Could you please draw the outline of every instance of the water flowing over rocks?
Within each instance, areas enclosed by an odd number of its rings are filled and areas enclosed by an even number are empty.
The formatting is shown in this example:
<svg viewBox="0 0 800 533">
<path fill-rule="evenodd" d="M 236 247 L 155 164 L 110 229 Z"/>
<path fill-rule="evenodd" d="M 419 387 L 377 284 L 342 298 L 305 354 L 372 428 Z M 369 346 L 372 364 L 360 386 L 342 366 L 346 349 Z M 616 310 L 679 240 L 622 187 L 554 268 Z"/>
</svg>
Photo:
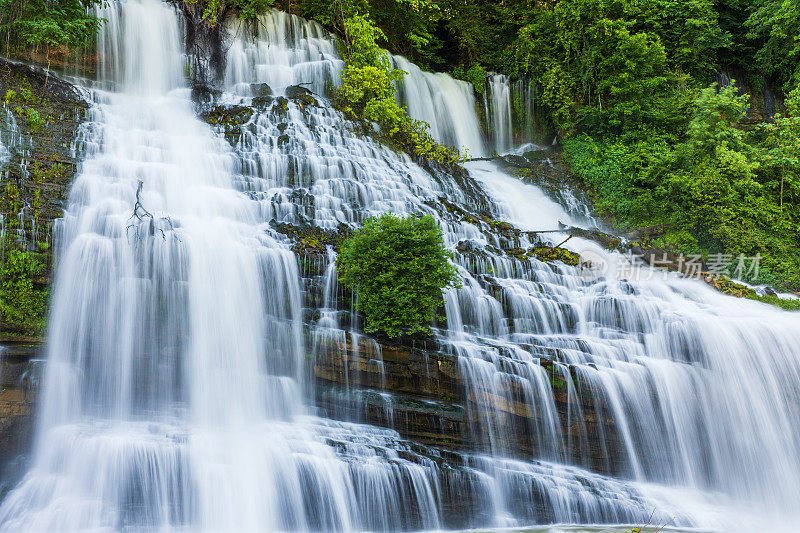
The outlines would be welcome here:
<svg viewBox="0 0 800 533">
<path fill-rule="evenodd" d="M 326 102 L 343 66 L 332 38 L 317 25 L 277 11 L 262 18 L 255 36 L 233 31 L 220 89 L 197 94 L 184 79 L 180 13 L 156 0 L 126 0 L 103 8 L 101 88 L 93 89 L 90 121 L 83 129 L 86 149 L 64 213 L 47 356 L 39 397 L 37 434 L 25 476 L 0 504 L 1 531 L 352 531 L 429 530 L 562 523 L 643 523 L 654 513 L 655 521 L 725 531 L 754 531 L 754 524 L 792 524 L 800 492 L 800 390 L 800 333 L 796 315 L 726 297 L 695 281 L 677 277 L 627 277 L 623 256 L 597 244 L 599 232 L 586 204 L 573 194 L 549 194 L 508 174 L 492 161 L 475 161 L 460 171 L 424 165 L 374 140 L 363 125 L 346 120 Z M 335 261 L 338 244 L 367 218 L 386 212 L 434 215 L 458 267 L 462 288 L 446 290 L 433 337 L 390 341 L 364 336 L 352 295 L 337 284 Z M 409 73 L 400 93 L 402 101 L 431 110 L 437 137 L 483 155 L 518 142 L 520 132 L 488 139 L 481 132 L 476 100 L 462 83 L 393 59 Z M 600 275 L 572 261 L 573 256 L 613 266 Z M 504 102 L 504 78 L 492 78 L 492 99 Z M 3 373 L 16 385 L 22 366 Z"/>
</svg>

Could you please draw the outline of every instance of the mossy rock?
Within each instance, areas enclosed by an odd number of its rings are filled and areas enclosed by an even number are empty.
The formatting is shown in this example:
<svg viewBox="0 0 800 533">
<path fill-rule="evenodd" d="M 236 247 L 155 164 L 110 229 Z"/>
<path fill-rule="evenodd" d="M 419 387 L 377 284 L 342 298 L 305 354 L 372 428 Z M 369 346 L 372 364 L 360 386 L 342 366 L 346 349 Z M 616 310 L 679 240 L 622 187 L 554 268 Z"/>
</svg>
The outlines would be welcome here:
<svg viewBox="0 0 800 533">
<path fill-rule="evenodd" d="M 282 96 L 280 96 L 275 99 L 271 109 L 272 113 L 278 116 L 285 116 L 288 111 L 288 99 Z"/>
<path fill-rule="evenodd" d="M 258 96 L 253 98 L 252 103 L 254 107 L 261 109 L 268 109 L 273 103 L 275 99 L 271 96 Z"/>
<path fill-rule="evenodd" d="M 274 93 L 269 85 L 265 83 L 255 83 L 250 85 L 251 94 L 255 97 L 272 97 Z"/>
<path fill-rule="evenodd" d="M 761 295 L 753 289 L 744 285 L 735 282 L 724 276 L 709 276 L 703 278 L 706 283 L 723 293 L 734 297 L 743 298 L 769 304 L 790 311 L 800 311 L 800 300 L 781 298 L 774 294 Z"/>
<path fill-rule="evenodd" d="M 330 246 L 338 250 L 344 240 L 352 234 L 352 230 L 348 227 L 344 225 L 340 225 L 336 230 L 325 229 L 310 225 L 297 225 L 286 223 L 278 223 L 273 220 L 270 223 L 274 230 L 288 237 L 292 242 L 292 250 L 296 253 L 302 256 L 317 255 L 322 255 L 327 253 L 327 247 Z"/>
<path fill-rule="evenodd" d="M 286 98 L 296 100 L 311 95 L 311 91 L 308 89 L 300 85 L 293 85 L 286 88 L 284 92 Z"/>
<path fill-rule="evenodd" d="M 560 247 L 543 247 L 535 247 L 529 252 L 539 260 L 546 262 L 560 261 L 565 264 L 572 266 L 577 266 L 581 263 L 580 255 Z"/>
<path fill-rule="evenodd" d="M 516 258 L 520 260 L 524 260 L 528 258 L 527 251 L 521 248 L 517 247 L 506 250 L 506 254 L 512 257 Z"/>
<path fill-rule="evenodd" d="M 753 289 L 741 284 L 736 283 L 724 276 L 708 276 L 704 278 L 707 283 L 721 292 L 732 296 L 752 298 L 758 296 L 757 292 Z"/>
<path fill-rule="evenodd" d="M 201 118 L 208 123 L 216 126 L 235 127 L 243 125 L 249 121 L 253 114 L 253 109 L 244 106 L 234 105 L 232 106 L 218 106 L 211 110 L 201 114 Z"/>
</svg>

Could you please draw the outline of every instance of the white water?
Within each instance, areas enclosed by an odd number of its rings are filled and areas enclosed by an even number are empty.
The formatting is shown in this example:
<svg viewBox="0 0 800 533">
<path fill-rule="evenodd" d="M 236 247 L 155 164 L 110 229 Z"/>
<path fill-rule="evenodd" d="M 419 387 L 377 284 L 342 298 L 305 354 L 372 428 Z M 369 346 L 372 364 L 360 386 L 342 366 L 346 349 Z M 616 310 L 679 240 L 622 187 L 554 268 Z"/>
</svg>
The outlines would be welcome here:
<svg viewBox="0 0 800 533">
<path fill-rule="evenodd" d="M 446 74 L 425 72 L 401 56 L 392 56 L 393 66 L 407 73 L 402 84 L 399 84 L 398 99 L 400 104 L 407 107 L 410 116 L 428 123 L 433 137 L 440 142 L 466 151 L 472 157 L 485 156 L 485 145 L 477 115 L 472 85 L 467 82 L 456 80 Z"/>
<path fill-rule="evenodd" d="M 494 152 L 501 154 L 508 153 L 513 147 L 511 87 L 508 76 L 501 74 L 493 74 L 487 77 L 485 93 L 485 101 L 486 117 L 492 137 Z"/>
<path fill-rule="evenodd" d="M 293 105 L 254 113 L 233 146 L 196 116 L 181 78 L 183 59 L 175 11 L 153 0 L 130 1 L 109 7 L 102 44 L 116 92 L 97 92 L 93 119 L 84 132 L 90 152 L 74 184 L 65 216 L 37 444 L 30 472 L 0 506 L 0 529 L 10 531 L 146 530 L 248 531 L 437 529 L 444 526 L 496 527 L 555 522 L 643 523 L 655 507 L 658 520 L 725 531 L 792 530 L 800 504 L 798 400 L 800 330 L 797 315 L 720 295 L 698 282 L 678 279 L 621 279 L 612 267 L 601 280 L 572 268 L 504 256 L 498 248 L 530 244 L 524 234 L 511 244 L 484 222 L 474 223 L 447 213 L 440 197 L 472 211 L 485 207 L 482 192 L 449 176 L 430 175 L 405 158 L 360 136 L 331 108 Z M 283 237 L 271 231 L 270 220 L 336 228 L 385 211 L 432 214 L 440 220 L 449 246 L 470 242 L 473 250 L 456 253 L 464 288 L 446 293 L 449 329 L 436 333 L 445 351 L 455 354 L 466 382 L 469 411 L 487 430 L 472 441 L 487 446 L 485 454 L 446 455 L 404 441 L 392 430 L 313 417 L 302 369 L 305 360 L 360 334 L 339 298 L 329 257 L 324 264 L 322 304 L 307 310 L 296 258 Z M 302 81 L 330 83 L 331 64 L 308 50 L 331 50 L 316 25 L 273 13 L 260 26 L 271 30 L 254 41 L 239 33 L 231 45 L 225 100 L 251 94 L 243 84 L 267 82 L 276 89 Z M 490 164 L 478 163 L 469 169 L 493 201 L 493 216 L 527 230 L 553 229 L 559 221 L 575 225 L 582 219 Z M 498 416 L 511 401 L 528 406 L 532 455 L 512 458 L 514 437 Z M 590 452 L 587 421 L 595 417 L 608 456 L 619 455 L 619 465 L 597 465 Z M 559 410 L 545 362 L 566 382 L 566 397 L 592 396 L 566 412 Z M 574 238 L 568 245 L 614 267 L 621 259 Z M 139 180 L 143 208 L 132 218 Z M 380 347 L 373 345 L 371 358 L 380 363 Z M 591 472 L 618 470 L 616 479 Z M 466 111 L 472 103 L 466 97 L 455 104 Z M 474 107 L 463 123 L 477 122 Z"/>
<path fill-rule="evenodd" d="M 246 37 L 247 29 L 244 23 L 232 24 L 228 30 L 239 38 L 233 40 L 227 53 L 225 76 L 225 85 L 247 96 L 250 83 L 267 83 L 275 93 L 279 94 L 289 85 L 304 84 L 317 94 L 324 95 L 340 82 L 340 73 L 343 63 L 338 53 L 335 41 L 328 36 L 320 25 L 313 22 L 307 22 L 280 11 L 273 11 L 258 20 L 256 35 L 252 38 Z"/>
</svg>

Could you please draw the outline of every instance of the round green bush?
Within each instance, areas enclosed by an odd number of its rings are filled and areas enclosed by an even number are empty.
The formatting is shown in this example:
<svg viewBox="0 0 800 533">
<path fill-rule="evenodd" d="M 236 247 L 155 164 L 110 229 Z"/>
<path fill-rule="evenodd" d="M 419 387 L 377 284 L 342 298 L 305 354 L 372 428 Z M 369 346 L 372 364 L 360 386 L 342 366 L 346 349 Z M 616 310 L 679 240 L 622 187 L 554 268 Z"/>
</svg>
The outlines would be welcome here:
<svg viewBox="0 0 800 533">
<path fill-rule="evenodd" d="M 366 221 L 361 229 L 345 242 L 337 259 L 339 281 L 358 295 L 358 309 L 365 317 L 365 331 L 369 333 L 383 332 L 391 338 L 417 333 L 430 334 L 429 324 L 434 320 L 437 308 L 442 300 L 442 290 L 459 285 L 455 267 L 448 262 L 452 254 L 444 248 L 441 230 L 432 216 L 400 218 L 390 213 Z"/>
</svg>

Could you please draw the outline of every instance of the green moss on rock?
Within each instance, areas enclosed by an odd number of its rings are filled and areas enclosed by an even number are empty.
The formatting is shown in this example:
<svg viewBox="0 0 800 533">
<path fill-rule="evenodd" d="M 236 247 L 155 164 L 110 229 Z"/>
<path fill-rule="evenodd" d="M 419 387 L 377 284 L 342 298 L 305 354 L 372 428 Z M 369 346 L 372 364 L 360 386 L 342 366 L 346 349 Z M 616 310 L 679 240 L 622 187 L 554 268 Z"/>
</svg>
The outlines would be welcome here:
<svg viewBox="0 0 800 533">
<path fill-rule="evenodd" d="M 531 249 L 531 254 L 541 261 L 547 262 L 560 261 L 565 264 L 572 266 L 577 266 L 581 263 L 580 255 L 560 247 L 551 247 L 542 246 Z"/>
</svg>

